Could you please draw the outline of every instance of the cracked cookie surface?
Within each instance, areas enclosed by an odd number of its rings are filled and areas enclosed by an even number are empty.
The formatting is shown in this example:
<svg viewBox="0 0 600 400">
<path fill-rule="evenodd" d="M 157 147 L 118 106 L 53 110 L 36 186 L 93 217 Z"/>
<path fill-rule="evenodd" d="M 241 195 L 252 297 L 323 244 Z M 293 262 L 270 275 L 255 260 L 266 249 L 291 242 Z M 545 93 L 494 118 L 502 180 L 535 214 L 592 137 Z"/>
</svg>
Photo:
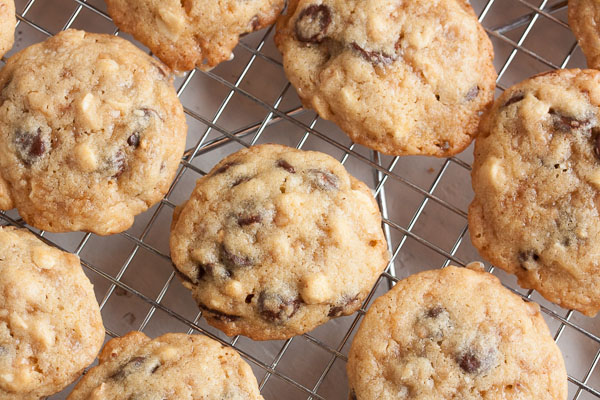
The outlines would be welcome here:
<svg viewBox="0 0 600 400">
<path fill-rule="evenodd" d="M 275 42 L 282 53 L 285 72 L 305 106 L 314 109 L 321 117 L 335 122 L 356 142 L 387 154 L 404 155 L 414 154 L 446 156 L 460 152 L 469 145 L 476 133 L 480 114 L 493 99 L 496 74 L 492 64 L 493 54 L 492 45 L 467 2 L 463 0 L 318 0 L 290 0 L 286 15 L 279 18 Z"/>
<path fill-rule="evenodd" d="M 546 298 L 564 307 L 574 308 L 590 316 L 596 314 L 600 306 L 600 260 L 597 253 L 600 243 L 600 226 L 598 222 L 600 205 L 600 71 L 579 69 L 552 72 L 536 76 L 510 88 L 498 99 L 483 119 L 481 131 L 475 145 L 472 181 L 475 197 L 469 209 L 469 226 L 472 242 L 483 256 L 497 266 L 517 276 L 520 286 L 537 290 Z"/>
<path fill-rule="evenodd" d="M 266 27 L 272 24 L 283 8 L 285 0 L 106 0 L 109 13 L 118 27 L 122 30 L 131 34 L 147 46 L 164 62 L 176 71 L 186 71 L 197 67 L 204 70 L 211 69 L 221 62 L 231 59 L 233 49 L 237 44 L 240 36 Z"/>
<path fill-rule="evenodd" d="M 381 218 L 377 204 L 367 186 L 348 174 L 341 164 L 326 154 L 299 150 L 279 145 L 268 144 L 252 147 L 230 155 L 216 165 L 208 175 L 200 179 L 189 200 L 176 210 L 172 226 L 170 244 L 173 262 L 201 308 L 208 322 L 230 335 L 242 334 L 256 340 L 283 339 L 306 332 L 334 317 L 351 314 L 358 309 L 387 263 L 388 253 L 381 226 Z"/>
<path fill-rule="evenodd" d="M 568 5 L 568 14 L 569 24 L 582 49 L 587 61 L 588 67 L 596 69 L 600 68 L 600 29 L 597 21 L 600 21 L 600 1 L 596 0 L 569 0 Z"/>
<path fill-rule="evenodd" d="M 78 257 L 47 245 L 26 230 L 0 226 L 0 400 L 35 400 L 58 392 L 75 380 L 79 375 L 95 358 L 102 345 L 105 334 L 98 305 L 90 282 L 82 270 Z"/>
<path fill-rule="evenodd" d="M 444 269 L 421 272 L 400 281 L 386 294 L 377 299 L 367 312 L 351 345 L 347 367 L 350 387 L 350 400 L 427 399 L 544 399 L 551 400 L 567 399 L 567 375 L 560 350 L 553 340 L 536 303 L 526 302 L 502 286 L 497 278 L 488 273 L 450 266 Z"/>
<path fill-rule="evenodd" d="M 157 202 L 167 190 L 174 175 L 185 146 L 186 124 L 182 108 L 165 67 L 125 40 L 112 36 L 68 30 L 18 53 L 10 58 L 0 73 L 0 207 L 6 210 L 15 207 L 27 222 L 37 228 L 57 232 L 82 230 L 102 234 L 116 233 L 129 228 L 135 216 Z"/>
<path fill-rule="evenodd" d="M 77 385 L 67 400 L 98 400 L 102 399 L 121 400 L 141 399 L 146 400 L 184 400 L 207 399 L 250 400 L 264 400 L 259 392 L 257 383 L 250 367 L 234 349 L 226 347 L 214 340 L 201 335 L 189 335 L 178 333 L 169 333 L 152 340 L 140 332 L 131 332 L 124 336 L 113 339 L 106 344 L 99 357 L 99 365 L 91 369 Z"/>
</svg>

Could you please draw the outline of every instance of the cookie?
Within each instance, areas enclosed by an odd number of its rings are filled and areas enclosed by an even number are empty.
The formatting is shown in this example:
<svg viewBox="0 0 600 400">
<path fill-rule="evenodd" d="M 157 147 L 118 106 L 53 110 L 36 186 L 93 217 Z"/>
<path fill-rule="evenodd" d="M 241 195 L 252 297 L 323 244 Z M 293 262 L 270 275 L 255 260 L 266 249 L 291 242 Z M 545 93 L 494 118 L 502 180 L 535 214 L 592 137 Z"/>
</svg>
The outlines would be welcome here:
<svg viewBox="0 0 600 400">
<path fill-rule="evenodd" d="M 0 0 L 0 57 L 1 57 L 12 48 L 14 41 L 14 35 L 16 23 L 15 12 L 15 7 L 14 0 Z"/>
<path fill-rule="evenodd" d="M 121 30 L 131 34 L 138 40 L 148 47 L 164 62 L 176 71 L 186 71 L 197 67 L 203 70 L 211 69 L 221 62 L 232 59 L 233 55 L 232 50 L 237 44 L 240 36 L 266 27 L 272 24 L 280 13 L 284 5 L 284 0 L 222 0 L 218 1 L 198 0 L 106 0 L 108 11 L 114 22 Z"/>
<path fill-rule="evenodd" d="M 0 208 L 5 210 L 15 207 L 27 222 L 37 228 L 55 232 L 82 230 L 104 235 L 123 231 L 132 225 L 134 217 L 161 199 L 172 181 L 185 147 L 186 124 L 183 110 L 174 90 L 168 69 L 128 42 L 115 36 L 86 33 L 82 31 L 68 30 L 18 53 L 10 58 L 0 74 Z"/>
<path fill-rule="evenodd" d="M 242 150 L 227 157 L 216 165 L 208 175 L 199 180 L 189 200 L 175 211 L 171 230 L 170 245 L 172 259 L 187 288 L 191 290 L 207 321 L 230 336 L 241 334 L 256 340 L 283 339 L 306 332 L 334 317 L 351 314 L 358 309 L 387 263 L 389 258 L 377 204 L 367 186 L 348 174 L 341 164 L 327 154 L 299 150 L 280 145 L 266 144 Z"/>
<path fill-rule="evenodd" d="M 484 258 L 508 272 L 516 275 L 520 286 L 536 290 L 547 299 L 564 307 L 576 309 L 592 317 L 600 308 L 600 268 L 597 250 L 600 246 L 600 227 L 597 222 L 600 210 L 600 71 L 575 69 L 555 71 L 531 78 L 507 90 L 484 117 L 480 133 L 475 145 L 472 181 L 475 197 L 469 209 L 469 227 L 472 242 Z"/>
<path fill-rule="evenodd" d="M 358 400 L 417 399 L 546 399 L 558 400 L 567 398 L 567 375 L 560 350 L 553 340 L 536 304 L 526 302 L 502 286 L 497 278 L 488 273 L 450 266 L 443 269 L 422 272 L 400 281 L 391 291 L 377 299 L 367 312 L 352 343 L 347 364 L 348 377 L 351 390 L 350 399 Z"/>
<path fill-rule="evenodd" d="M 441 157 L 458 153 L 468 146 L 476 134 L 481 113 L 493 99 L 496 75 L 492 62 L 494 49 L 469 4 L 464 0 L 291 0 L 286 15 L 279 18 L 275 40 L 282 55 L 286 74 L 305 106 L 314 109 L 321 117 L 337 123 L 353 141 L 387 154 L 402 155 L 421 154 Z"/>
<path fill-rule="evenodd" d="M 596 0 L 568 0 L 568 14 L 569 24 L 580 45 L 587 60 L 588 68 L 600 69 L 600 31 L 597 25 L 600 15 L 600 1 Z"/>
<path fill-rule="evenodd" d="M 35 400 L 58 392 L 75 380 L 87 365 L 93 362 L 102 345 L 105 333 L 92 285 L 82 270 L 77 256 L 46 245 L 27 230 L 0 226 L 0 400 Z"/>
<path fill-rule="evenodd" d="M 77 385 L 67 399 L 72 400 L 110 399 L 115 400 L 147 399 L 176 400 L 211 399 L 246 400 L 262 400 L 256 380 L 249 365 L 245 363 L 236 351 L 204 336 L 169 333 L 152 340 L 140 332 L 131 332 L 124 336 L 113 339 L 107 343 L 99 357 L 99 365 L 91 369 Z"/>
</svg>

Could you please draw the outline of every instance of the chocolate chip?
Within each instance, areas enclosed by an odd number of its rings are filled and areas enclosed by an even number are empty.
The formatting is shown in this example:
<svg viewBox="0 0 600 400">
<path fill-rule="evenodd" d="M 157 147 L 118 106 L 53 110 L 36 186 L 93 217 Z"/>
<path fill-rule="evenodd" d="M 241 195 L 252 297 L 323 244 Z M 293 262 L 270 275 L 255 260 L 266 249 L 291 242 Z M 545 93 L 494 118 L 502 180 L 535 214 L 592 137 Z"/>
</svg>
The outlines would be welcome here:
<svg viewBox="0 0 600 400">
<path fill-rule="evenodd" d="M 428 309 L 425 315 L 429 318 L 437 318 L 441 313 L 445 311 L 446 310 L 442 307 L 438 306 Z"/>
<path fill-rule="evenodd" d="M 504 103 L 502 107 L 507 107 L 512 104 L 522 101 L 524 99 L 525 95 L 521 93 L 518 93 L 512 97 L 505 103 Z"/>
<path fill-rule="evenodd" d="M 41 129 L 38 128 L 36 132 L 16 131 L 14 140 L 18 156 L 25 165 L 29 166 L 38 160 L 46 151 L 46 145 L 43 139 Z"/>
<path fill-rule="evenodd" d="M 593 150 L 595 155 L 599 160 L 600 158 L 600 129 L 596 128 L 595 127 L 592 131 L 593 137 L 592 136 L 593 144 Z"/>
<path fill-rule="evenodd" d="M 243 267 L 248 267 L 254 264 L 251 258 L 247 256 L 242 256 L 235 254 L 227 249 L 225 245 L 220 246 L 220 262 L 227 267 L 233 269 Z"/>
<path fill-rule="evenodd" d="M 467 101 L 471 101 L 475 99 L 478 95 L 480 90 L 479 86 L 475 85 L 469 90 L 465 96 L 465 100 Z"/>
<path fill-rule="evenodd" d="M 158 362 L 155 366 L 154 365 L 150 371 L 151 374 L 153 374 L 160 368 L 161 364 L 159 363 Z"/>
<path fill-rule="evenodd" d="M 331 317 L 338 317 L 345 313 L 346 310 L 350 310 L 351 306 L 355 305 L 358 300 L 359 295 L 358 294 L 354 296 L 342 296 L 342 300 L 335 305 L 331 306 L 327 316 Z"/>
<path fill-rule="evenodd" d="M 128 145 L 134 147 L 134 148 L 138 148 L 139 146 L 140 138 L 140 134 L 136 132 L 135 132 L 128 137 L 127 142 Z"/>
<path fill-rule="evenodd" d="M 245 299 L 245 303 L 250 304 L 252 300 L 255 295 L 253 294 L 248 294 Z"/>
<path fill-rule="evenodd" d="M 282 159 L 281 159 L 277 161 L 276 165 L 279 167 L 284 169 L 288 172 L 292 174 L 294 174 L 296 173 L 295 169 L 291 164 L 286 161 Z"/>
<path fill-rule="evenodd" d="M 350 400 L 357 400 L 357 397 L 354 391 L 351 391 L 350 396 Z"/>
<path fill-rule="evenodd" d="M 477 351 L 470 348 L 463 352 L 458 354 L 456 358 L 456 361 L 465 373 L 481 375 L 491 370 L 494 365 L 497 355 L 497 351 L 491 348 L 489 351 Z"/>
<path fill-rule="evenodd" d="M 295 28 L 296 36 L 299 41 L 313 43 L 321 43 L 326 36 L 328 28 L 331 23 L 331 13 L 329 8 L 325 5 L 314 5 L 314 4 L 307 7 L 301 11 L 295 23 Z"/>
<path fill-rule="evenodd" d="M 341 316 L 343 311 L 343 307 L 341 306 L 331 306 L 328 315 L 328 317 L 336 317 Z"/>
<path fill-rule="evenodd" d="M 270 293 L 264 291 L 260 293 L 257 304 L 258 304 L 258 311 L 262 318 L 271 322 L 284 322 L 291 318 L 297 311 L 302 303 L 302 301 L 299 297 L 293 298 L 284 298 L 278 294 Z"/>
<path fill-rule="evenodd" d="M 133 357 L 128 363 L 123 366 L 112 375 L 109 377 L 110 379 L 119 380 L 123 379 L 128 376 L 140 369 L 146 360 L 146 357 Z"/>
<path fill-rule="evenodd" d="M 239 178 L 233 183 L 231 187 L 235 187 L 241 184 L 242 183 L 250 181 L 253 178 L 247 177 L 243 177 Z"/>
<path fill-rule="evenodd" d="M 244 217 L 239 217 L 238 219 L 238 223 L 240 226 L 244 226 L 249 225 L 256 223 L 260 223 L 262 221 L 262 217 L 259 215 L 250 215 L 252 216 Z"/>
<path fill-rule="evenodd" d="M 217 310 L 212 309 L 208 307 L 201 303 L 198 303 L 199 308 L 201 308 L 204 312 L 208 313 L 210 317 L 218 320 L 224 322 L 232 322 L 236 321 L 240 318 L 239 316 L 231 315 L 222 312 Z"/>
<path fill-rule="evenodd" d="M 307 171 L 309 175 L 314 184 L 320 189 L 328 191 L 335 190 L 339 189 L 339 178 L 331 172 L 322 170 L 312 169 Z"/>
<path fill-rule="evenodd" d="M 397 58 L 397 54 L 391 55 L 386 53 L 382 51 L 368 51 L 364 49 L 356 43 L 352 42 L 351 47 L 356 51 L 367 61 L 374 65 L 388 65 L 393 63 Z"/>
<path fill-rule="evenodd" d="M 473 374 L 477 373 L 481 367 L 481 362 L 477 355 L 470 351 L 468 351 L 458 356 L 457 361 L 459 365 L 465 372 Z"/>
<path fill-rule="evenodd" d="M 578 120 L 577 118 L 565 115 L 560 113 L 553 108 L 550 108 L 549 113 L 553 118 L 553 126 L 555 130 L 562 132 L 570 132 L 571 130 L 586 126 L 590 123 L 589 119 Z"/>
<path fill-rule="evenodd" d="M 122 150 L 118 150 L 113 156 L 110 161 L 111 166 L 110 169 L 112 173 L 112 178 L 117 178 L 122 175 L 122 174 L 126 169 L 127 164 L 125 154 Z"/>
<path fill-rule="evenodd" d="M 261 25 L 259 17 L 256 15 L 251 19 L 250 24 L 252 31 L 255 31 L 259 29 Z"/>
<path fill-rule="evenodd" d="M 517 256 L 519 263 L 521 268 L 525 270 L 532 270 L 538 268 L 537 263 L 540 259 L 540 257 L 535 251 L 531 250 L 525 251 L 520 251 Z"/>
<path fill-rule="evenodd" d="M 238 164 L 237 162 L 227 162 L 221 166 L 212 173 L 212 175 L 216 175 L 221 174 L 225 172 L 231 167 Z"/>
<path fill-rule="evenodd" d="M 209 263 L 210 264 L 199 264 L 197 267 L 197 273 L 196 277 L 198 281 L 199 281 L 203 280 L 206 276 L 207 274 L 211 274 L 212 276 L 212 270 L 214 269 L 214 265 Z"/>
</svg>

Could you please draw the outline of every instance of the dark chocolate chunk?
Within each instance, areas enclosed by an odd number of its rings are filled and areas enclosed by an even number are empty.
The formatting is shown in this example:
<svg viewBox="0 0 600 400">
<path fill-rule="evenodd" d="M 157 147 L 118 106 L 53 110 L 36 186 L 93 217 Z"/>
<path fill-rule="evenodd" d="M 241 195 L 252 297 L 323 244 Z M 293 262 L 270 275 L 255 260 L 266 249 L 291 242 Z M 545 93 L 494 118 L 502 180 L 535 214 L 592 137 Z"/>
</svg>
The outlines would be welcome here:
<svg viewBox="0 0 600 400">
<path fill-rule="evenodd" d="M 250 304 L 254 296 L 254 294 L 248 294 L 245 299 L 245 303 Z"/>
<path fill-rule="evenodd" d="M 475 85 L 469 90 L 465 96 L 465 100 L 467 101 L 471 101 L 475 99 L 478 95 L 480 90 L 479 86 Z"/>
<path fill-rule="evenodd" d="M 600 158 L 600 129 L 596 128 L 595 127 L 592 131 L 593 137 L 592 136 L 593 144 L 593 150 L 595 155 L 599 160 Z"/>
<path fill-rule="evenodd" d="M 213 172 L 213 175 L 217 175 L 225 172 L 231 167 L 238 164 L 237 162 L 227 162 Z"/>
<path fill-rule="evenodd" d="M 519 263 L 521 268 L 525 270 L 531 270 L 537 268 L 536 263 L 540 260 L 540 256 L 535 251 L 531 250 L 525 251 L 520 251 L 517 256 Z"/>
<path fill-rule="evenodd" d="M 209 317 L 216 319 L 223 322 L 233 322 L 239 319 L 240 318 L 239 316 L 231 315 L 222 312 L 217 310 L 212 309 L 204 305 L 205 304 L 198 303 L 199 308 L 200 308 L 205 312 L 209 314 Z"/>
<path fill-rule="evenodd" d="M 322 4 L 318 5 L 312 4 L 301 11 L 295 23 L 295 28 L 296 36 L 299 41 L 311 43 L 321 43 L 326 36 L 327 32 L 332 20 L 330 10 L 328 6 Z"/>
<path fill-rule="evenodd" d="M 257 303 L 258 305 L 258 311 L 261 317 L 266 320 L 272 322 L 284 322 L 291 318 L 297 311 L 302 303 L 302 301 L 299 297 L 293 298 L 284 298 L 278 294 L 277 294 L 264 291 L 260 293 Z"/>
<path fill-rule="evenodd" d="M 476 354 L 470 351 L 468 351 L 458 356 L 457 361 L 462 370 L 468 373 L 473 374 L 477 373 L 481 367 L 482 364 L 481 361 Z"/>
<path fill-rule="evenodd" d="M 370 51 L 366 50 L 354 42 L 350 44 L 352 48 L 356 51 L 367 61 L 374 65 L 388 65 L 393 63 L 397 58 L 396 54 L 391 55 L 386 53 L 382 51 Z"/>
<path fill-rule="evenodd" d="M 257 214 L 258 215 L 254 215 L 243 217 L 238 217 L 238 224 L 241 226 L 251 225 L 252 224 L 259 223 L 263 220 L 262 219 L 261 215 Z"/>
<path fill-rule="evenodd" d="M 348 309 L 355 304 L 358 300 L 359 295 L 351 296 L 353 297 L 347 295 L 342 297 L 341 301 L 336 304 L 331 306 L 327 316 L 331 317 L 338 317 L 342 315 Z"/>
<path fill-rule="evenodd" d="M 471 374 L 476 374 L 478 375 L 483 374 L 491 370 L 494 365 L 497 353 L 496 349 L 490 349 L 487 351 L 479 351 L 472 349 L 467 349 L 467 350 L 457 355 L 456 361 L 464 372 Z"/>
<path fill-rule="evenodd" d="M 139 357 L 135 357 L 128 361 L 128 363 L 124 365 L 119 369 L 115 373 L 109 377 L 110 379 L 119 380 L 123 379 L 140 369 L 146 360 L 146 357 L 141 357 L 137 356 Z"/>
<path fill-rule="evenodd" d="M 31 165 L 39 159 L 47 151 L 42 135 L 41 129 L 38 128 L 36 132 L 18 131 L 15 134 L 14 140 L 18 156 L 23 163 L 28 166 Z"/>
<path fill-rule="evenodd" d="M 140 139 L 140 135 L 137 131 L 129 136 L 127 140 L 127 144 L 132 147 L 137 148 L 139 147 Z"/>
<path fill-rule="evenodd" d="M 254 264 L 251 258 L 247 256 L 241 256 L 234 253 L 228 250 L 224 244 L 220 248 L 220 262 L 227 267 L 233 269 L 243 267 L 248 267 Z"/>
<path fill-rule="evenodd" d="M 436 306 L 431 308 L 426 312 L 426 316 L 430 318 L 437 318 L 441 313 L 445 311 L 446 310 L 442 307 L 440 306 Z"/>
<path fill-rule="evenodd" d="M 518 93 L 505 102 L 502 107 L 506 107 L 510 105 L 521 101 L 524 99 L 525 95 L 521 93 Z"/>
<path fill-rule="evenodd" d="M 110 169 L 112 173 L 112 178 L 117 178 L 122 175 L 122 173 L 126 170 L 127 164 L 125 154 L 122 150 L 118 150 L 113 156 L 110 161 L 111 166 Z"/>
<path fill-rule="evenodd" d="M 315 185 L 320 189 L 328 191 L 335 190 L 339 189 L 339 178 L 331 172 L 322 170 L 312 169 L 308 171 L 309 176 Z"/>
<path fill-rule="evenodd" d="M 261 25 L 259 17 L 256 15 L 251 19 L 250 24 L 252 31 L 255 31 L 259 29 Z"/>
<path fill-rule="evenodd" d="M 553 118 L 553 126 L 555 130 L 562 132 L 569 132 L 574 129 L 578 129 L 587 125 L 590 123 L 590 119 L 584 119 L 580 120 L 574 117 L 564 115 L 552 108 L 550 108 L 549 113 Z"/>
<path fill-rule="evenodd" d="M 247 177 L 243 177 L 239 178 L 233 183 L 231 187 L 235 187 L 241 184 L 242 183 L 250 181 L 253 178 Z"/>
<path fill-rule="evenodd" d="M 277 161 L 276 165 L 279 167 L 284 169 L 288 172 L 292 174 L 296 173 L 295 169 L 291 164 L 286 161 L 282 159 L 281 159 Z"/>
</svg>

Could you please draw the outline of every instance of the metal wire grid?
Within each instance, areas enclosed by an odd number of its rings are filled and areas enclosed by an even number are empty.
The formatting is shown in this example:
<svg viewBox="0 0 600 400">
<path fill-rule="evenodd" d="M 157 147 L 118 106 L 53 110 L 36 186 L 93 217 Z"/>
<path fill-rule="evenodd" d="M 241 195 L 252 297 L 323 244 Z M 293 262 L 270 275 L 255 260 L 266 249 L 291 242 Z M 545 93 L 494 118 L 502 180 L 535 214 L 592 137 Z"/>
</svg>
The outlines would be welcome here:
<svg viewBox="0 0 600 400">
<path fill-rule="evenodd" d="M 282 110 L 286 94 L 294 91 L 287 82 L 274 102 L 265 101 L 241 87 L 257 58 L 280 69 L 282 63 L 262 51 L 273 29 L 261 32 L 255 45 L 240 43 L 240 47 L 249 53 L 249 59 L 232 83 L 215 72 L 190 71 L 177 83 L 177 92 L 180 97 L 197 74 L 216 82 L 226 88 L 226 94 L 211 119 L 184 105 L 186 116 L 200 123 L 203 129 L 197 142 L 187 149 L 181 163 L 181 167 L 168 193 L 158 206 L 152 209 L 144 226 L 136 234 L 130 231 L 119 234 L 118 239 L 132 244 L 133 248 L 114 276 L 82 256 L 82 263 L 91 276 L 105 281 L 109 286 L 100 302 L 102 310 L 117 291 L 142 299 L 150 307 L 137 330 L 144 331 L 158 310 L 187 327 L 189 333 L 200 332 L 235 348 L 249 361 L 258 377 L 261 390 L 276 376 L 293 394 L 285 397 L 316 399 L 346 398 L 345 388 L 338 384 L 336 394 L 325 397 L 320 391 L 335 363 L 345 361 L 349 340 L 372 299 L 386 286 L 391 286 L 398 279 L 395 267 L 407 242 L 411 241 L 443 258 L 440 268 L 452 263 L 465 266 L 466 260 L 458 255 L 460 249 L 470 249 L 465 207 L 457 206 L 436 193 L 456 168 L 468 175 L 471 164 L 461 156 L 441 160 L 436 174 L 428 184 L 414 183 L 400 167 L 401 157 L 387 157 L 343 141 L 330 133 L 316 128 L 319 118 L 298 106 Z M 340 161 L 344 164 L 355 163 L 372 175 L 373 191 L 381 207 L 385 232 L 392 255 L 392 259 L 361 309 L 353 316 L 337 344 L 333 345 L 311 333 L 284 341 L 270 362 L 262 360 L 242 345 L 243 337 L 227 338 L 201 324 L 201 311 L 192 318 L 184 316 L 162 303 L 167 293 L 177 280 L 172 270 L 156 296 L 152 296 L 121 281 L 139 251 L 147 251 L 169 263 L 169 255 L 147 239 L 164 208 L 172 209 L 175 205 L 170 199 L 175 189 L 187 172 L 202 176 L 207 172 L 193 163 L 201 156 L 214 154 L 224 146 L 235 144 L 246 147 L 257 144 L 268 128 L 286 122 L 303 132 L 296 148 L 305 148 L 308 139 L 315 139 L 342 155 Z M 525 12 L 498 26 L 485 29 L 495 44 L 509 48 L 499 69 L 498 88 L 503 91 L 507 85 L 502 80 L 510 68 L 523 56 L 536 61 L 545 69 L 565 68 L 576 53 L 576 41 L 571 37 L 572 44 L 558 63 L 543 56 L 525 44 L 538 23 L 549 23 L 568 31 L 568 25 L 556 16 L 565 11 L 567 1 L 531 0 L 498 0 L 480 0 L 479 19 L 485 26 L 487 20 L 504 7 L 519 5 Z M 581 367 L 570 368 L 569 353 L 565 353 L 569 372 L 569 399 L 600 398 L 600 383 L 594 381 L 594 372 L 600 358 L 600 337 L 589 326 L 590 321 L 571 311 L 566 312 L 536 296 L 533 291 L 524 291 L 509 281 L 506 287 L 528 300 L 534 298 L 540 302 L 545 318 L 554 331 L 554 338 L 561 345 L 560 339 L 571 331 L 594 344 L 593 357 Z M 286 352 L 297 342 L 302 346 L 316 346 L 327 354 L 328 360 L 311 385 L 300 382 L 298 378 L 278 368 Z M 416 228 L 428 207 L 433 205 L 447 215 L 461 219 L 462 227 L 448 249 L 433 242 Z M 267 111 L 262 120 L 234 130 L 226 129 L 218 122 L 234 96 L 241 96 Z M 391 218 L 386 190 L 392 187 L 400 187 L 423 197 L 405 224 Z M 94 17 L 110 21 L 110 17 L 94 1 L 72 0 L 74 9 L 64 9 L 71 14 L 62 29 L 72 27 L 83 12 L 93 13 Z M 33 8 L 44 0 L 28 0 L 18 12 L 18 22 L 50 37 L 52 33 L 28 16 Z M 24 226 L 23 221 L 13 212 L 1 212 L 0 217 L 6 224 Z M 73 253 L 80 255 L 95 235 L 83 234 Z M 62 248 L 55 240 L 48 240 L 48 234 L 34 230 L 46 242 Z M 115 337 L 119 334 L 107 327 L 108 337 Z M 65 392 L 51 398 L 64 398 Z M 492 265 L 488 271 L 498 274 Z M 576 359 L 572 364 L 576 366 L 581 361 Z M 406 274 L 399 270 L 398 275 Z"/>
</svg>

